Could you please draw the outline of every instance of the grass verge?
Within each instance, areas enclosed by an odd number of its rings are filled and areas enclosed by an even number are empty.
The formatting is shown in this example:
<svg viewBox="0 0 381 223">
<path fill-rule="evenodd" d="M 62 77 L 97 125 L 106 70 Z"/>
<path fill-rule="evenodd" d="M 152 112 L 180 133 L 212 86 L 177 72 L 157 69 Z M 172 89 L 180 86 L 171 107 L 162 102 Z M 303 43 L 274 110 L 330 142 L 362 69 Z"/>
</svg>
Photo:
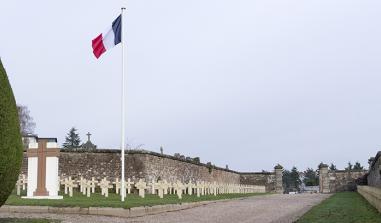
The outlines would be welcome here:
<svg viewBox="0 0 381 223">
<path fill-rule="evenodd" d="M 205 201 L 227 199 L 239 198 L 252 196 L 263 195 L 264 193 L 236 194 L 220 194 L 216 196 L 212 195 L 207 195 L 199 197 L 192 195 L 183 195 L 183 197 L 180 201 L 176 195 L 165 195 L 163 199 L 161 199 L 156 195 L 148 195 L 144 198 L 140 198 L 138 195 L 132 194 L 127 195 L 125 202 L 120 202 L 120 196 L 114 193 L 110 193 L 108 198 L 105 197 L 98 193 L 91 194 L 90 198 L 87 197 L 78 192 L 75 192 L 72 198 L 64 194 L 64 199 L 60 200 L 50 200 L 46 199 L 42 200 L 36 199 L 22 199 L 21 197 L 14 194 L 11 194 L 5 204 L 7 205 L 26 206 L 42 206 L 65 207 L 80 207 L 84 208 L 91 207 L 115 207 L 128 208 L 140 206 L 149 206 L 169 204 L 175 204 L 191 202 Z"/>
<path fill-rule="evenodd" d="M 314 207 L 298 220 L 297 223 L 381 223 L 381 214 L 360 195 L 356 192 L 341 192 L 333 195 L 318 205 Z"/>
</svg>

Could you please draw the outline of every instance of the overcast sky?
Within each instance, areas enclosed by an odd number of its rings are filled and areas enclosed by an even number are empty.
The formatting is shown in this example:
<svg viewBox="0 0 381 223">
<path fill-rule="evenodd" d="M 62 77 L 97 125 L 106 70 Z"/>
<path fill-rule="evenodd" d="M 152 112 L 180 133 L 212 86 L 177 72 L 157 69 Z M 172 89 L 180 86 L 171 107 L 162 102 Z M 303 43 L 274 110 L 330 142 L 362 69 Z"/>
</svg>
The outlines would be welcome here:
<svg viewBox="0 0 381 223">
<path fill-rule="evenodd" d="M 199 156 L 202 162 L 210 161 L 218 166 L 226 166 L 237 171 L 252 171 L 271 170 L 278 162 L 288 169 L 295 165 L 300 169 L 317 166 L 321 161 L 334 164 L 343 169 L 348 161 L 359 161 L 367 167 L 367 159 L 381 148 L 381 1 L 335 0 L 305 1 L 283 0 L 263 1 L 251 0 L 154 0 L 106 1 L 102 0 L 32 1 L 13 0 L 0 3 L 0 55 L 14 91 L 17 103 L 28 106 L 37 126 L 35 132 L 41 137 L 57 137 L 61 145 L 71 126 L 78 128 L 82 140 L 86 139 L 87 130 L 91 132 L 93 141 L 100 148 L 120 148 L 120 132 L 121 50 L 120 45 L 107 52 L 97 61 L 92 53 L 91 40 L 103 31 L 119 15 L 121 6 L 128 7 L 125 19 L 127 64 L 127 141 L 134 146 L 142 144 L 145 149 L 156 151 L 163 145 L 166 154 L 180 153 L 192 157 Z"/>
</svg>

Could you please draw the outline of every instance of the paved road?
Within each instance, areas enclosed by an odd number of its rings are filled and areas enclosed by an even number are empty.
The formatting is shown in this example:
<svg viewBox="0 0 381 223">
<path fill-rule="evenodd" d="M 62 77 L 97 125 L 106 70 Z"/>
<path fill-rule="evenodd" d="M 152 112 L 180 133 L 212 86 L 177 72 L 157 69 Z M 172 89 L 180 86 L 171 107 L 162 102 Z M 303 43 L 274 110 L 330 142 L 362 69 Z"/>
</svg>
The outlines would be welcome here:
<svg viewBox="0 0 381 223">
<path fill-rule="evenodd" d="M 142 223 L 195 223 L 210 223 L 214 222 L 219 223 L 230 223 L 234 222 L 251 223 L 281 223 L 292 222 L 302 215 L 312 207 L 328 197 L 330 195 L 322 194 L 299 194 L 297 195 L 268 195 L 252 197 L 239 200 L 234 200 L 214 203 L 190 209 L 153 215 L 143 216 L 145 217 L 127 218 L 125 219 L 121 218 L 101 216 L 77 215 L 36 214 L 31 214 L 13 213 L 15 214 L 0 213 L 0 218 L 7 217 L 19 217 L 42 218 L 59 219 L 66 223 L 109 223 L 113 222 Z"/>
</svg>

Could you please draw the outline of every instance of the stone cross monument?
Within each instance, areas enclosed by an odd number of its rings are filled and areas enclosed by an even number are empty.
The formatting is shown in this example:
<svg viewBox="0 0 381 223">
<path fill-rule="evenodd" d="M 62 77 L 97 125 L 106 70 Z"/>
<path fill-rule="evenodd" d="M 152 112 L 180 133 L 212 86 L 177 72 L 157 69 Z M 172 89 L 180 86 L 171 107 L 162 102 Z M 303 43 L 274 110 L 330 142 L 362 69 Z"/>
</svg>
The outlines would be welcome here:
<svg viewBox="0 0 381 223">
<path fill-rule="evenodd" d="M 45 199 L 62 199 L 62 196 L 58 196 L 59 186 L 57 183 L 59 178 L 58 177 L 58 163 L 59 151 L 56 139 L 54 138 L 38 138 L 36 143 L 30 143 L 27 150 L 28 164 L 28 175 L 27 196 L 22 198 Z"/>
</svg>

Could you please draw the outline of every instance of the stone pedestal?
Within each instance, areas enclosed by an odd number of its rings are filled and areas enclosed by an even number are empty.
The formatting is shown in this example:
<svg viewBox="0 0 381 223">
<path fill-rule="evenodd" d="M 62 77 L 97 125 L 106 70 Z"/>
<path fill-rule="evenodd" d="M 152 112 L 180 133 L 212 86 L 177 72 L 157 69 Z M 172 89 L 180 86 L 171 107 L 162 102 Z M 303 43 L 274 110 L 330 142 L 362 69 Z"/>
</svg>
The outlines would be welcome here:
<svg viewBox="0 0 381 223">
<path fill-rule="evenodd" d="M 55 139 L 48 139 L 38 138 L 36 143 L 30 143 L 27 151 L 28 163 L 28 175 L 27 196 L 22 198 L 43 199 L 61 199 L 64 197 L 58 195 L 59 188 L 58 179 L 58 161 L 59 151 L 57 143 Z"/>
<path fill-rule="evenodd" d="M 322 163 L 322 164 L 319 165 L 319 192 L 322 193 L 330 193 L 329 184 L 330 179 L 329 178 L 328 169 L 328 165 Z"/>
<path fill-rule="evenodd" d="M 276 193 L 284 194 L 283 193 L 283 168 L 279 163 L 278 165 L 274 167 L 275 177 L 275 189 Z"/>
</svg>

